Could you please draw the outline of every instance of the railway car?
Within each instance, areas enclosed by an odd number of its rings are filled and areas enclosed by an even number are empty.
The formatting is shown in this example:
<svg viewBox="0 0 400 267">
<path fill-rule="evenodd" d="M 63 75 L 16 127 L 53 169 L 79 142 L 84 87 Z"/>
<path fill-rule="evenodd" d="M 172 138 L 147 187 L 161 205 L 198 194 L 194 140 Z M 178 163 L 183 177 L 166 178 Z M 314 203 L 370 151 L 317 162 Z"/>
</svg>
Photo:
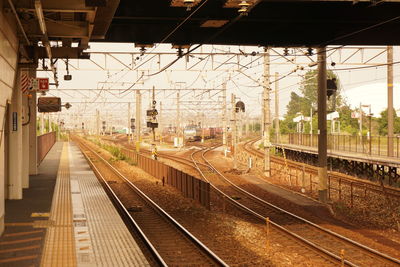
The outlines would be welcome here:
<svg viewBox="0 0 400 267">
<path fill-rule="evenodd" d="M 191 141 L 197 141 L 201 140 L 201 128 L 195 125 L 189 125 L 185 127 L 183 133 L 184 131 L 184 136 L 186 140 Z M 199 134 L 200 132 L 200 136 Z"/>
<path fill-rule="evenodd" d="M 202 128 L 195 125 L 190 125 L 185 127 L 184 132 L 185 139 L 189 141 L 200 141 L 204 135 L 204 139 L 211 139 L 216 137 L 217 135 L 217 128 L 213 127 Z"/>
<path fill-rule="evenodd" d="M 223 133 L 223 128 L 221 127 L 214 127 L 215 131 L 215 135 L 222 135 Z"/>
</svg>

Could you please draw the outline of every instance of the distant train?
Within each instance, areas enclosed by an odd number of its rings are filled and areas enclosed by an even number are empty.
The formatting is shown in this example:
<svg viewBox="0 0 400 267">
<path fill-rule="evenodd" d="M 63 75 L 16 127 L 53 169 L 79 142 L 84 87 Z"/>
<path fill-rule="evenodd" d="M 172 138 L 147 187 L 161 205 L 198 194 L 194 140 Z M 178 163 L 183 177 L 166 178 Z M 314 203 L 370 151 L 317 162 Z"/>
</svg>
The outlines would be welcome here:
<svg viewBox="0 0 400 267">
<path fill-rule="evenodd" d="M 200 141 L 202 137 L 203 133 L 204 135 L 204 139 L 209 139 L 214 138 L 218 135 L 222 134 L 222 128 L 213 127 L 203 128 L 200 127 L 196 125 L 189 125 L 184 128 L 184 138 L 189 141 Z"/>
</svg>

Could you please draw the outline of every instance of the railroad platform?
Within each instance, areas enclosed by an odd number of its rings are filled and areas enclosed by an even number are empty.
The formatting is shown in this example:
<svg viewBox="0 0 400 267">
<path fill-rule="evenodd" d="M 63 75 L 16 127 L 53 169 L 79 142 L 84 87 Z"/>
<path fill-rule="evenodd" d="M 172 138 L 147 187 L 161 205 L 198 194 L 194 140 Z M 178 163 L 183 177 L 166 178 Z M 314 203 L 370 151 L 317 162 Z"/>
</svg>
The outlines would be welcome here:
<svg viewBox="0 0 400 267">
<path fill-rule="evenodd" d="M 400 168 L 400 158 L 392 157 L 379 156 L 375 155 L 370 155 L 366 153 L 344 152 L 333 150 L 328 149 L 328 156 L 342 159 L 351 160 L 351 161 L 355 160 L 361 162 L 369 163 L 374 164 L 381 164 L 387 166 L 393 167 Z M 305 146 L 301 145 L 285 144 L 272 144 L 277 147 L 282 147 L 289 150 L 293 150 L 301 152 L 309 153 L 317 155 L 318 153 L 318 149 L 314 147 Z"/>
<path fill-rule="evenodd" d="M 0 239 L 0 266 L 98 266 L 149 266 L 148 261 L 127 228 L 78 147 L 72 143 L 62 142 L 57 142 L 53 147 L 39 167 L 39 175 L 30 176 L 30 188 L 24 190 L 24 198 L 20 200 L 10 200 L 6 202 L 6 216 L 5 220 L 6 228 Z"/>
<path fill-rule="evenodd" d="M 331 170 L 336 171 L 363 178 L 375 181 L 375 180 L 382 179 L 387 184 L 391 186 L 400 186 L 400 158 L 374 155 L 370 155 L 363 153 L 347 152 L 328 149 L 328 168 Z M 318 158 L 318 152 L 317 148 L 302 145 L 284 144 L 273 144 L 276 148 L 279 151 L 284 149 L 287 158 L 296 161 L 303 162 L 317 166 Z"/>
</svg>

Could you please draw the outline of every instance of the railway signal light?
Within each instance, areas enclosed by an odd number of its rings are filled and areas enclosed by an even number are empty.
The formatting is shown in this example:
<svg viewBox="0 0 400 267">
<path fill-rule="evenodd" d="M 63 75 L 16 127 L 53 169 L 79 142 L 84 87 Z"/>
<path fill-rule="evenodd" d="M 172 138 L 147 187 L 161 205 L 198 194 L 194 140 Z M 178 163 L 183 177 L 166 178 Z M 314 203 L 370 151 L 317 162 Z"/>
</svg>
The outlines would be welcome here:
<svg viewBox="0 0 400 267">
<path fill-rule="evenodd" d="M 333 79 L 327 79 L 327 95 L 329 99 L 330 97 L 331 96 L 335 93 L 336 93 L 337 89 L 336 78 L 331 78 Z"/>
<path fill-rule="evenodd" d="M 237 113 L 241 111 L 241 112 L 245 112 L 245 105 L 242 101 L 238 101 L 235 106 L 235 112 Z"/>
</svg>

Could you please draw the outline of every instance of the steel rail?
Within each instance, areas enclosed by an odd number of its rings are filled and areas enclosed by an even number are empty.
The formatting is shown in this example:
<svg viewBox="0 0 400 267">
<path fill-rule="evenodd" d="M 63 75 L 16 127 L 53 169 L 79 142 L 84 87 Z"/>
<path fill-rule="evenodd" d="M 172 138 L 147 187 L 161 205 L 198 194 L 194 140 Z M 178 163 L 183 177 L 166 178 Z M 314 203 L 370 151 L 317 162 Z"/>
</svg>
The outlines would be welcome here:
<svg viewBox="0 0 400 267">
<path fill-rule="evenodd" d="M 351 183 L 356 186 L 365 188 L 376 193 L 382 193 L 381 186 L 372 183 L 368 181 L 363 181 L 357 180 L 347 176 L 347 175 L 334 172 L 328 172 L 328 176 L 335 179 L 340 179 L 346 183 L 350 184 Z M 305 166 L 305 171 L 311 174 L 316 175 L 318 174 L 317 168 L 311 165 L 297 162 L 292 160 L 287 160 L 288 166 L 302 171 L 303 165 Z M 243 146 L 244 150 L 253 155 L 259 157 L 263 157 L 263 153 L 254 149 L 253 144 L 260 139 L 259 138 L 246 142 Z M 393 197 L 400 198 L 400 190 L 388 187 L 385 187 L 386 193 Z M 271 155 L 271 161 L 282 165 L 283 158 Z"/>
<path fill-rule="evenodd" d="M 220 172 L 205 158 L 205 154 L 215 148 L 205 150 L 202 154 L 202 159 L 212 168 L 213 168 L 215 173 L 216 173 L 237 190 L 244 194 L 250 198 L 262 204 L 262 205 L 266 205 L 284 214 L 294 218 L 327 234 L 333 236 L 341 241 L 349 243 L 353 246 L 365 251 L 386 261 L 397 264 L 400 264 L 400 260 L 397 259 L 373 249 L 366 246 L 330 230 L 322 227 L 314 223 L 294 214 L 283 209 L 254 195 L 238 186 L 232 182 L 227 178 Z M 353 266 L 358 266 L 350 261 L 346 260 L 346 264 Z"/>
<path fill-rule="evenodd" d="M 163 209 L 151 199 L 128 179 L 113 166 L 96 152 L 90 148 L 86 144 L 86 148 L 92 152 L 97 157 L 111 170 L 119 177 L 129 185 L 129 187 L 133 189 L 136 193 L 156 211 L 169 221 L 177 229 L 186 236 L 189 240 L 215 263 L 219 266 L 223 266 L 225 267 L 229 266 L 213 252 L 185 228 L 180 224 L 170 215 Z"/>
<path fill-rule="evenodd" d="M 274 222 L 270 221 L 270 224 L 280 231 L 308 246 L 320 253 L 323 253 L 325 257 L 336 262 L 341 262 L 341 257 L 334 254 L 329 251 L 324 249 L 313 243 L 290 231 L 278 224 Z M 194 155 L 205 150 L 210 150 L 210 148 L 206 148 L 199 151 L 196 151 L 192 153 L 191 157 L 194 163 L 197 167 L 198 171 L 205 181 L 209 182 L 211 187 L 226 199 L 239 208 L 247 213 L 256 217 L 264 222 L 265 222 L 267 218 L 261 215 L 242 204 L 237 201 L 233 199 L 218 188 L 209 181 L 199 167 L 198 168 L 197 162 L 194 158 Z M 358 266 L 353 264 L 346 260 L 344 260 L 344 263 L 349 266 Z"/>
<path fill-rule="evenodd" d="M 82 148 L 83 145 L 86 149 L 90 149 L 80 141 L 79 146 L 81 147 L 81 151 L 84 156 L 97 177 L 100 178 L 100 181 L 109 196 L 111 197 L 112 201 L 123 217 L 124 221 L 132 227 L 139 235 L 145 245 L 149 251 L 153 258 L 159 266 L 168 266 L 164 260 L 147 237 L 140 227 L 133 218 L 108 183 L 104 177 L 84 150 Z"/>
</svg>

